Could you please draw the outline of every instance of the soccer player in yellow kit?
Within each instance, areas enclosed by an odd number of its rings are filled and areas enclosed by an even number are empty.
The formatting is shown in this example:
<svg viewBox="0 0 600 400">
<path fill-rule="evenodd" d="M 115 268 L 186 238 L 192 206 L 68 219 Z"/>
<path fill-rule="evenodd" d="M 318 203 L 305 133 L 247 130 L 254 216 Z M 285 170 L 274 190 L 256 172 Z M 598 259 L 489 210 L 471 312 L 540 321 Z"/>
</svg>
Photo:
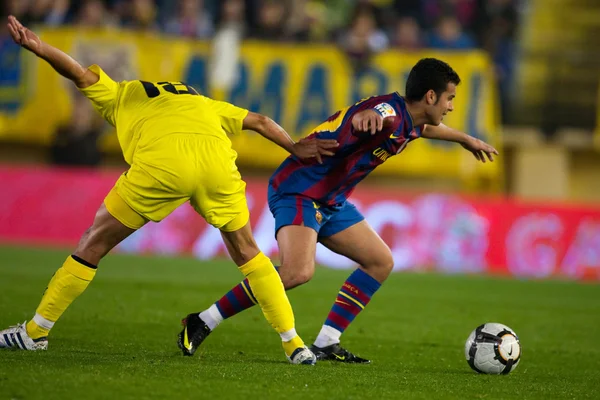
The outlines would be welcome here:
<svg viewBox="0 0 600 400">
<path fill-rule="evenodd" d="M 99 261 L 120 242 L 150 221 L 161 221 L 179 206 L 189 200 L 194 209 L 209 223 L 220 230 L 228 251 L 241 272 L 247 277 L 258 302 L 266 318 L 280 335 L 287 358 L 292 363 L 315 364 L 316 358 L 296 333 L 293 312 L 279 276 L 270 260 L 258 248 L 252 234 L 245 194 L 245 185 L 235 165 L 236 154 L 226 133 L 235 134 L 250 128 L 301 158 L 315 157 L 320 161 L 322 155 L 332 155 L 327 149 L 338 145 L 335 141 L 303 140 L 296 144 L 284 130 L 267 117 L 199 95 L 193 88 L 179 82 L 113 81 L 97 64 L 86 69 L 66 54 L 42 41 L 10 15 L 8 26 L 10 34 L 15 42 L 46 61 L 59 73 L 72 81 L 109 123 L 115 126 L 124 157 L 130 168 L 118 180 L 96 213 L 92 226 L 84 233 L 77 247 L 53 276 L 31 321 L 0 331 L 0 346 L 29 350 L 46 350 L 49 331 L 65 310 L 86 288 L 95 275 Z M 196 350 L 201 334 L 193 323 L 185 325 L 178 341 L 185 355 L 192 355 Z"/>
</svg>

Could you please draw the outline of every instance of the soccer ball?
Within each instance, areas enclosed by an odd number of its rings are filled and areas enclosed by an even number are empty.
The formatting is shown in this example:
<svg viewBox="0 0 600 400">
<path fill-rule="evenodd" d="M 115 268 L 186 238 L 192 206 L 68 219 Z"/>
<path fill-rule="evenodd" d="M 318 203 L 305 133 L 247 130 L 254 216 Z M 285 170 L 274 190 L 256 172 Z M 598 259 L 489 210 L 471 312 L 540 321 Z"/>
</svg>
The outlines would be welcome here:
<svg viewBox="0 0 600 400">
<path fill-rule="evenodd" d="M 478 373 L 493 374 L 507 374 L 516 368 L 520 361 L 521 355 L 521 348 L 518 336 L 512 329 L 504 325 L 497 323 L 486 323 L 476 328 L 469 336 L 465 344 L 465 353 L 466 359 L 470 367 Z"/>
</svg>

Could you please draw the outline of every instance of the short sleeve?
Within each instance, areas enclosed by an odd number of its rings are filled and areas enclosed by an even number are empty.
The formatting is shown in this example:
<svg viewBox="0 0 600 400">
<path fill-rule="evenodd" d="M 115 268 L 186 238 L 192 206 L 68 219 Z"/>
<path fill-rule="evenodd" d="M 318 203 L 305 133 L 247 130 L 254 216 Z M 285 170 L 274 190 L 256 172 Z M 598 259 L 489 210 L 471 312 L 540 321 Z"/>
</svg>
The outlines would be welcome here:
<svg viewBox="0 0 600 400">
<path fill-rule="evenodd" d="M 89 69 L 99 75 L 99 81 L 88 87 L 79 89 L 86 97 L 92 101 L 94 107 L 111 125 L 116 126 L 116 116 L 119 96 L 119 92 L 122 86 L 111 78 L 97 65 L 93 65 L 89 67 Z"/>
<path fill-rule="evenodd" d="M 248 114 L 248 110 L 235 106 L 232 104 L 225 102 L 208 99 L 210 105 L 215 113 L 219 116 L 221 125 L 226 133 L 234 135 L 238 134 L 242 131 L 243 121 Z"/>
</svg>

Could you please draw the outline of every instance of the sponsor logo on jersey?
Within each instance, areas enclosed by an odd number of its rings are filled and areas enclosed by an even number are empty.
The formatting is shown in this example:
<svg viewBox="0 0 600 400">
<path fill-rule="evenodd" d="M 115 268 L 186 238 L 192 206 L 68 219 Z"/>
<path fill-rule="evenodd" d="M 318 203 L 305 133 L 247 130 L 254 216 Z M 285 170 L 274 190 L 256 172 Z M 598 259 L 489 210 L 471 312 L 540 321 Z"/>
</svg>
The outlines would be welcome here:
<svg viewBox="0 0 600 400">
<path fill-rule="evenodd" d="M 379 147 L 375 149 L 372 154 L 383 162 L 385 162 L 391 155 L 389 152 L 384 149 L 380 147 Z"/>
</svg>

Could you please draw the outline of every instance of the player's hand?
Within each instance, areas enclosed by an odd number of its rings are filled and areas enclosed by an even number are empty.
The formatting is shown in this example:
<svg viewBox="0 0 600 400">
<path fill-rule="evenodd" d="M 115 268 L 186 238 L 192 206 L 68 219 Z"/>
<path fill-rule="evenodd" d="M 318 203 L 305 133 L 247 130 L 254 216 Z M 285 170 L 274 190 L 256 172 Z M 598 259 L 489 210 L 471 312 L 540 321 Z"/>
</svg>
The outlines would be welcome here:
<svg viewBox="0 0 600 400">
<path fill-rule="evenodd" d="M 291 153 L 295 156 L 301 159 L 316 158 L 320 165 L 322 163 L 322 156 L 332 156 L 335 154 L 329 150 L 338 147 L 338 143 L 336 140 L 330 139 L 303 138 L 292 146 L 292 150 Z"/>
<path fill-rule="evenodd" d="M 383 117 L 375 110 L 370 109 L 359 112 L 355 115 L 352 120 L 352 125 L 355 131 L 362 132 L 369 132 L 373 135 L 383 129 Z"/>
<path fill-rule="evenodd" d="M 478 161 L 485 163 L 486 161 L 485 155 L 492 162 L 494 161 L 493 154 L 498 155 L 499 153 L 495 148 L 479 139 L 469 136 L 466 142 L 461 144 L 464 148 L 472 153 Z"/>
<path fill-rule="evenodd" d="M 8 22 L 7 26 L 10 34 L 14 42 L 19 45 L 31 51 L 36 54 L 39 54 L 42 46 L 42 42 L 38 36 L 30 30 L 22 25 L 13 15 L 8 17 Z"/>
</svg>

